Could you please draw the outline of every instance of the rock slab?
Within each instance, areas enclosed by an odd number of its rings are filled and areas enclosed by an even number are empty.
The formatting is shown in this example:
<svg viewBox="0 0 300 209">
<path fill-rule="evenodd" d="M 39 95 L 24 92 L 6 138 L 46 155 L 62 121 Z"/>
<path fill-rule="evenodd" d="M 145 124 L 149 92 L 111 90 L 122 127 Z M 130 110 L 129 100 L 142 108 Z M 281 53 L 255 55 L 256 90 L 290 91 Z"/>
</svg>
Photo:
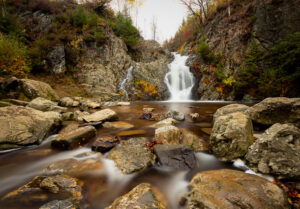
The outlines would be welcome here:
<svg viewBox="0 0 300 209">
<path fill-rule="evenodd" d="M 155 146 L 154 147 L 154 151 L 160 163 L 165 166 L 172 167 L 178 169 L 190 169 L 195 168 L 197 164 L 193 149 L 190 147 L 186 145 L 157 145 Z"/>
<path fill-rule="evenodd" d="M 151 151 L 146 148 L 146 144 L 148 140 L 144 138 L 131 138 L 130 140 L 124 141 L 117 145 L 109 152 L 108 157 L 110 159 L 114 161 L 116 166 L 125 174 L 128 174 L 142 170 L 150 166 L 155 163 L 155 156 Z"/>
<path fill-rule="evenodd" d="M 224 169 L 222 170 L 217 170 L 201 172 L 194 176 L 190 183 L 191 189 L 187 196 L 187 208 L 190 209 L 202 208 L 213 209 L 227 209 L 248 208 L 281 209 L 286 209 L 290 208 L 285 192 L 276 185 L 263 178 L 235 170 Z"/>
<path fill-rule="evenodd" d="M 128 193 L 118 198 L 108 207 L 105 209 L 130 209 L 134 208 L 139 209 L 137 208 L 150 209 L 164 209 L 166 208 L 164 204 L 160 201 L 159 200 L 159 196 L 162 194 L 158 194 L 158 191 L 155 191 L 150 184 L 146 183 L 142 183 L 134 188 Z"/>
<path fill-rule="evenodd" d="M 66 150 L 64 149 L 70 149 L 75 148 L 83 144 L 87 143 L 90 139 L 96 135 L 96 131 L 95 127 L 91 126 L 83 126 L 85 127 L 80 127 L 76 129 L 66 133 L 60 134 L 54 138 L 53 138 L 51 142 L 51 146 L 54 148 Z"/>
<path fill-rule="evenodd" d="M 275 98 L 267 98 L 259 103 L 253 106 L 247 111 L 249 114 L 252 120 L 256 123 L 264 125 L 272 125 L 276 123 L 293 123 L 297 126 L 300 127 L 300 98 L 273 97 Z"/>
<path fill-rule="evenodd" d="M 87 115 L 82 117 L 84 121 L 89 122 L 98 122 L 103 121 L 114 120 L 118 118 L 117 113 L 114 111 L 110 109 L 103 109 L 105 110 L 101 110 L 89 115 Z"/>
</svg>

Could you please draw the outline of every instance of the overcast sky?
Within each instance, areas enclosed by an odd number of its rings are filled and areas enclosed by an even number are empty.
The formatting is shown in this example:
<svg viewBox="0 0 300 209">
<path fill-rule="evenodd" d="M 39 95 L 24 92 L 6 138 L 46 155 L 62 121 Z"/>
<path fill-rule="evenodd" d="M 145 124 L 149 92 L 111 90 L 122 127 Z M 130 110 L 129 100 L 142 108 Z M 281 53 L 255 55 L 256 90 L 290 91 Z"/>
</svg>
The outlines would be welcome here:
<svg viewBox="0 0 300 209">
<path fill-rule="evenodd" d="M 138 11 L 137 20 L 136 15 L 135 8 L 131 8 L 131 14 L 135 25 L 137 21 L 137 26 L 141 32 L 143 37 L 146 39 L 152 39 L 153 37 L 152 32 L 152 28 L 151 23 L 153 22 L 153 18 L 155 18 L 157 23 L 157 39 L 161 44 L 165 40 L 173 37 L 181 24 L 183 19 L 186 17 L 187 13 L 185 8 L 180 2 L 180 0 L 144 0 L 144 3 L 139 7 Z M 114 1 L 112 6 L 115 10 L 119 9 L 116 3 Z"/>
</svg>

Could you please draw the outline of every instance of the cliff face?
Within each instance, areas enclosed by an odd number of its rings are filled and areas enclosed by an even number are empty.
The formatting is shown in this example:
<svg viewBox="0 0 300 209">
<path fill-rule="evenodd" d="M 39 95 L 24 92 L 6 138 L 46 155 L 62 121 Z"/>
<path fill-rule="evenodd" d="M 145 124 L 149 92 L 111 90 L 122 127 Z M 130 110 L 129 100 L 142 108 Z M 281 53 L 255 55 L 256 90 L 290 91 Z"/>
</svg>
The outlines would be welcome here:
<svg viewBox="0 0 300 209">
<path fill-rule="evenodd" d="M 286 38 L 290 34 L 300 31 L 300 2 L 296 0 L 263 0 L 251 1 L 248 0 L 244 1 L 231 1 L 231 15 L 229 16 L 226 7 L 218 8 L 215 15 L 207 20 L 202 27 L 202 31 L 196 39 L 201 40 L 204 36 L 206 42 L 215 55 L 218 54 L 222 57 L 221 61 L 223 73 L 237 80 L 245 62 L 246 55 L 252 43 L 256 43 L 261 51 L 265 53 L 269 51 L 275 44 L 278 40 Z M 234 84 L 230 87 L 225 88 L 217 82 L 217 76 L 215 72 L 218 71 L 217 66 L 204 64 L 202 57 L 194 52 L 199 42 L 195 41 L 196 42 L 188 44 L 183 53 L 189 53 L 191 57 L 188 63 L 192 71 L 197 79 L 197 83 L 194 88 L 194 97 L 205 100 L 208 99 L 225 99 L 229 100 L 238 99 L 234 88 Z M 245 99 L 251 99 L 260 98 L 262 97 L 254 94 L 250 95 L 245 91 L 242 96 Z"/>
<path fill-rule="evenodd" d="M 108 101 L 124 99 L 133 100 L 160 100 L 164 98 L 166 89 L 163 80 L 164 76 L 168 71 L 168 64 L 170 60 L 170 56 L 169 52 L 162 50 L 157 42 L 154 48 L 153 45 L 153 41 L 149 41 L 142 40 L 143 48 L 143 52 L 137 52 L 133 57 L 129 55 L 130 53 L 122 40 L 111 33 L 106 44 L 99 46 L 95 43 L 91 43 L 84 48 L 85 54 L 80 63 L 76 67 L 77 76 L 80 83 L 93 97 L 103 101 Z M 130 67 L 134 67 L 129 77 L 131 78 L 124 83 L 125 92 L 120 88 L 123 81 L 127 76 Z M 147 42 L 149 42 L 150 48 L 147 47 Z M 152 91 L 150 90 L 150 86 L 152 86 Z M 138 61 L 135 61 L 136 57 Z"/>
</svg>

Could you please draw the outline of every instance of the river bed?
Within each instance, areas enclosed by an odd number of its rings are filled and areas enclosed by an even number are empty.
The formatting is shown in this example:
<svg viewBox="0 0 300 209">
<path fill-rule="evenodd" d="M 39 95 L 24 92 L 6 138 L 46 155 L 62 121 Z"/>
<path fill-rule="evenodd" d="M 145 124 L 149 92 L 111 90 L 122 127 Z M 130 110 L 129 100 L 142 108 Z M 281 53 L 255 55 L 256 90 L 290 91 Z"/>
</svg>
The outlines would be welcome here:
<svg viewBox="0 0 300 209">
<path fill-rule="evenodd" d="M 187 192 L 189 180 L 197 173 L 201 171 L 225 168 L 237 169 L 230 163 L 224 163 L 219 161 L 211 154 L 207 152 L 197 152 L 196 156 L 198 163 L 197 169 L 181 171 L 163 167 L 157 164 L 147 170 L 129 175 L 122 174 L 114 165 L 113 161 L 106 159 L 104 154 L 103 161 L 103 166 L 96 172 L 91 173 L 81 177 L 83 184 L 83 199 L 81 203 L 82 208 L 100 209 L 108 206 L 118 197 L 127 192 L 140 183 L 147 182 L 157 187 L 164 195 L 168 203 L 168 208 L 173 209 L 181 208 L 178 203 L 181 196 Z M 102 136 L 121 136 L 122 141 L 132 137 L 144 137 L 153 138 L 155 129 L 148 127 L 158 121 L 141 120 L 139 118 L 143 112 L 143 108 L 150 107 L 155 109 L 154 113 L 160 114 L 165 113 L 169 110 L 175 110 L 186 114 L 186 120 L 175 125 L 181 129 L 186 129 L 194 133 L 202 139 L 209 140 L 209 133 L 212 127 L 212 121 L 213 113 L 219 108 L 233 102 L 213 102 L 209 101 L 207 102 L 134 102 L 127 106 L 115 106 L 110 108 L 117 112 L 120 121 L 131 123 L 134 127 L 126 130 L 98 128 L 97 133 L 97 137 Z M 3 153 L 0 154 L 0 198 L 17 188 L 27 183 L 51 163 L 64 159 L 73 158 L 79 154 L 90 150 L 93 140 L 89 143 L 77 149 L 69 151 L 59 151 L 51 149 L 50 144 L 52 135 L 40 145 L 28 147 L 24 149 Z M 34 202 L 20 203 L 17 199 L 13 204 L 5 201 L 0 201 L 1 208 L 37 208 L 53 199 L 44 199 Z M 197 122 L 193 122 L 189 116 L 190 113 L 199 113 L 200 117 Z M 252 102 L 245 104 L 252 105 Z M 65 125 L 73 122 L 66 122 Z M 59 199 L 59 196 L 55 198 Z"/>
</svg>

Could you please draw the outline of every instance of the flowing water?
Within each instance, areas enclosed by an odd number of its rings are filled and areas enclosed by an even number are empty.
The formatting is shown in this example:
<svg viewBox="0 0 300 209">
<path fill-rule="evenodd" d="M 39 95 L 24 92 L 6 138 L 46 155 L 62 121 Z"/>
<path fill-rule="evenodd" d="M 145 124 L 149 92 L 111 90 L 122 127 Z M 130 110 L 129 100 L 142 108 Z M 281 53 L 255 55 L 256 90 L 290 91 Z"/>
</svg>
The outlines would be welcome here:
<svg viewBox="0 0 300 209">
<path fill-rule="evenodd" d="M 195 174 L 202 171 L 225 168 L 242 169 L 229 164 L 218 161 L 211 153 L 199 152 L 196 155 L 198 163 L 198 167 L 192 170 L 181 171 L 168 168 L 156 164 L 152 167 L 140 172 L 129 175 L 122 174 L 115 166 L 113 161 L 109 160 L 103 156 L 102 162 L 103 166 L 99 169 L 92 173 L 88 173 L 80 179 L 84 182 L 83 191 L 84 198 L 81 204 L 82 208 L 100 209 L 106 207 L 112 203 L 114 199 L 127 192 L 140 183 L 147 182 L 159 188 L 165 196 L 168 202 L 168 208 L 172 209 L 176 209 L 180 208 L 178 201 L 183 194 L 188 191 L 188 183 Z M 43 169 L 53 162 L 65 159 L 74 158 L 80 154 L 90 150 L 91 144 L 96 137 L 87 144 L 77 149 L 69 151 L 60 151 L 52 150 L 50 146 L 51 137 L 44 141 L 41 145 L 13 151 L 0 154 L 0 207 L 8 209 L 13 208 L 31 209 L 38 208 L 43 204 L 51 200 L 45 199 L 35 202 L 26 202 L 22 201 L 22 205 L 17 199 L 13 204 L 1 200 L 4 195 L 28 182 L 34 177 L 40 174 Z M 209 140 L 209 132 L 212 126 L 212 114 L 219 108 L 230 102 L 183 102 L 179 103 L 165 102 L 135 102 L 128 106 L 116 106 L 111 108 L 117 112 L 119 116 L 119 120 L 131 123 L 134 127 L 126 130 L 98 128 L 97 132 L 97 136 L 122 136 L 121 139 L 125 140 L 129 138 L 131 133 L 137 137 L 141 136 L 153 139 L 155 129 L 148 127 L 156 122 L 139 119 L 144 107 L 154 107 L 156 114 L 164 114 L 169 110 L 176 110 L 186 114 L 197 112 L 200 116 L 200 120 L 194 124 L 188 116 L 185 121 L 176 125 L 177 127 L 191 131 L 199 137 L 205 140 Z M 123 131 L 127 131 L 125 135 Z M 93 155 L 88 157 L 93 158 Z"/>
<path fill-rule="evenodd" d="M 180 54 L 174 53 L 173 52 L 174 58 L 173 62 L 168 65 L 170 71 L 166 74 L 165 79 L 165 84 L 166 84 L 170 94 L 171 94 L 170 100 L 173 101 L 187 101 L 191 99 L 192 93 L 192 89 L 194 85 L 194 78 L 188 66 L 186 66 L 186 62 L 188 58 L 188 56 L 181 56 Z"/>
<path fill-rule="evenodd" d="M 128 98 L 128 94 L 126 88 L 126 84 L 130 81 L 132 80 L 132 76 L 133 66 L 131 66 L 128 70 L 126 76 L 122 82 L 120 87 L 120 91 L 121 89 L 124 93 L 126 97 L 127 98 Z"/>
</svg>

